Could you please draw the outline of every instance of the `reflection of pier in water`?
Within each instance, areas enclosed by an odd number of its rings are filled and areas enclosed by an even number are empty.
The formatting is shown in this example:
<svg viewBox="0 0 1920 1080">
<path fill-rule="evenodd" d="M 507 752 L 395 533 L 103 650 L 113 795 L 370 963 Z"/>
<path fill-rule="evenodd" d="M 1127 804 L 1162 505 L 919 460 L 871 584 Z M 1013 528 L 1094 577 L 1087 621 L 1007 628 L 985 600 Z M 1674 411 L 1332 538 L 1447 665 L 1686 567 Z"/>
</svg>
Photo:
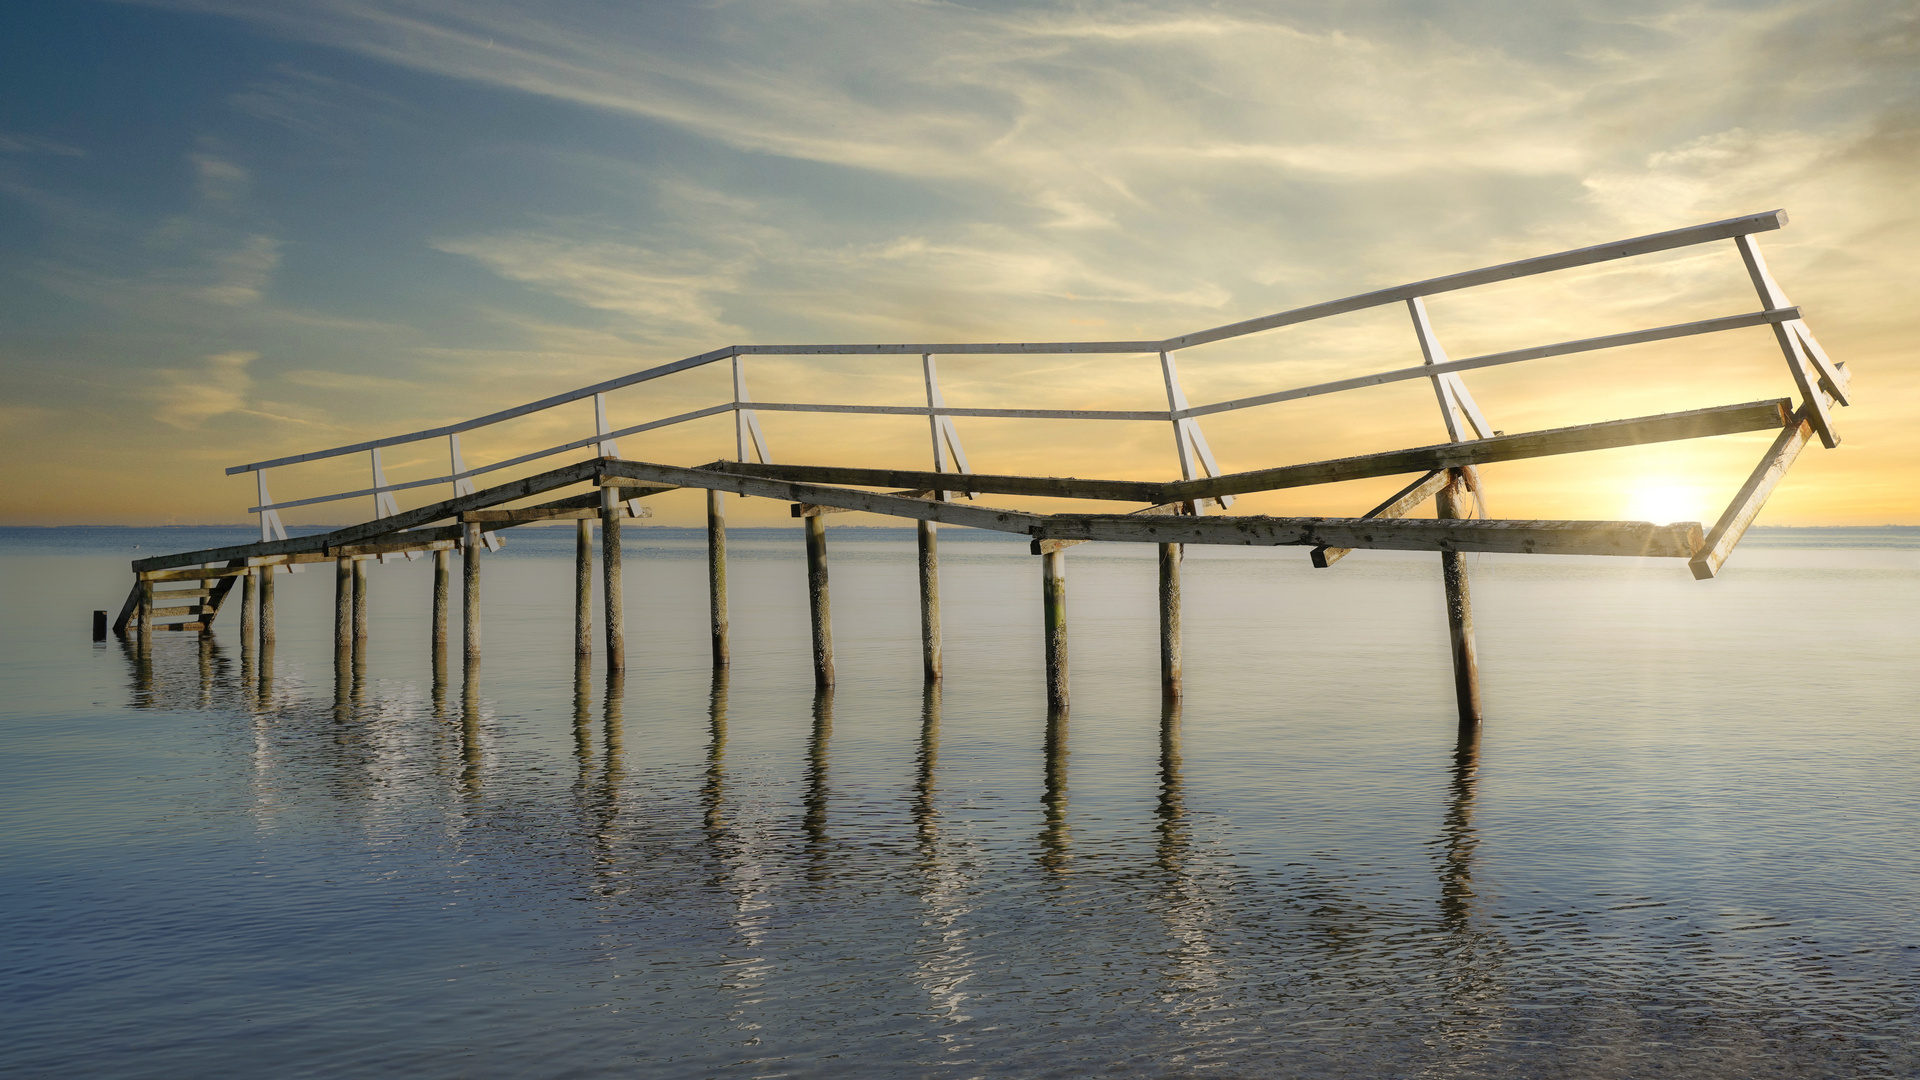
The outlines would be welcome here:
<svg viewBox="0 0 1920 1080">
<path fill-rule="evenodd" d="M 906 848 L 854 843 L 854 818 L 836 828 L 836 809 L 849 794 L 833 782 L 834 691 L 815 694 L 790 803 L 773 796 L 782 785 L 738 781 L 729 766 L 729 671 L 716 668 L 707 694 L 706 745 L 686 814 L 625 763 L 626 682 L 618 673 L 601 683 L 584 657 L 572 683 L 569 742 L 580 844 L 558 864 L 578 867 L 587 896 L 604 903 L 645 906 L 673 897 L 697 901 L 720 921 L 720 987 L 735 1001 L 728 1023 L 749 1027 L 779 962 L 793 905 L 828 900 L 871 874 L 842 861 L 901 849 L 908 858 L 884 874 L 911 900 L 897 945 L 931 1017 L 968 1020 L 969 983 L 981 965 L 979 938 L 997 932 L 979 920 L 982 878 L 997 857 L 972 825 L 950 826 L 941 798 L 943 689 L 938 681 L 924 686 L 913 765 L 897 826 L 909 830 Z M 147 651 L 125 645 L 134 708 L 230 713 L 244 717 L 251 742 L 255 812 L 271 819 L 299 792 L 280 780 L 289 768 L 321 777 L 325 796 L 369 805 L 401 798 L 425 779 L 450 796 L 444 820 L 450 838 L 512 810 L 489 790 L 516 791 L 528 774 L 488 764 L 490 716 L 477 665 L 464 664 L 456 701 L 445 663 L 435 663 L 430 687 L 371 680 L 364 656 L 342 656 L 328 696 L 268 653 L 235 659 L 212 634 Z M 1156 953 L 1161 1007 L 1200 1037 L 1215 1024 L 1203 1002 L 1237 985 L 1248 935 L 1277 935 L 1304 971 L 1347 973 L 1382 925 L 1406 922 L 1404 914 L 1340 879 L 1303 867 L 1277 894 L 1255 900 L 1249 891 L 1267 887 L 1208 840 L 1194 811 L 1183 751 L 1182 699 L 1168 695 L 1160 708 L 1157 773 L 1144 861 L 1124 864 L 1076 855 L 1070 793 L 1070 727 L 1062 709 L 1047 718 L 1041 789 L 1026 851 L 1055 891 L 1151 887 L 1128 906 L 1155 922 L 1168 945 Z M 1434 845 L 1435 914 L 1411 947 L 1426 954 L 1439 979 L 1403 992 L 1434 1010 L 1441 1036 L 1456 1050 L 1480 1046 L 1502 1022 L 1504 940 L 1483 911 L 1475 876 L 1481 838 L 1473 820 L 1480 765 L 1477 725 L 1460 731 Z M 629 944 L 623 931 L 609 931 L 609 947 Z"/>
</svg>

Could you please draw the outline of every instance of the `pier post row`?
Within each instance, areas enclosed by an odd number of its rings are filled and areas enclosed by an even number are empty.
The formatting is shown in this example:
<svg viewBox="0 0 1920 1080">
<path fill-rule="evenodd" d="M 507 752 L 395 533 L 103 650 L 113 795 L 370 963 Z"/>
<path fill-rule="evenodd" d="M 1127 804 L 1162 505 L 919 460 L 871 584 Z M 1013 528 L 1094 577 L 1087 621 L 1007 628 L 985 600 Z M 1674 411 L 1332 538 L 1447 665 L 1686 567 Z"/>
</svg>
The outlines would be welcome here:
<svg viewBox="0 0 1920 1080">
<path fill-rule="evenodd" d="M 1182 612 L 1182 556 L 1189 544 L 1303 548 L 1311 566 L 1330 570 L 1356 549 L 1436 552 L 1440 560 L 1457 714 L 1465 726 L 1483 719 L 1467 554 L 1626 556 L 1684 560 L 1694 578 L 1713 578 L 1807 445 L 1839 446 L 1835 409 L 1850 404 L 1847 367 L 1830 359 L 1765 263 L 1757 236 L 1786 225 L 1784 211 L 1769 211 L 1436 277 L 1158 340 L 984 343 L 729 346 L 451 425 L 235 466 L 227 473 L 256 476 L 260 542 L 142 558 L 113 632 L 135 637 L 142 652 L 164 631 L 209 632 L 236 578 L 244 579 L 242 633 L 273 642 L 275 573 L 335 562 L 335 648 L 347 656 L 367 637 L 368 558 L 433 553 L 432 644 L 438 654 L 448 640 L 451 548 L 462 554 L 462 646 L 471 670 L 480 657 L 482 556 L 512 527 L 567 518 L 575 522 L 574 631 L 576 656 L 592 655 L 592 522 L 599 521 L 605 667 L 616 675 L 626 667 L 621 520 L 650 515 L 644 500 L 673 490 L 700 489 L 706 501 L 712 663 L 730 663 L 725 495 L 781 500 L 802 520 L 814 675 L 823 691 L 835 682 L 825 516 L 846 511 L 882 515 L 916 525 L 922 677 L 932 684 L 944 676 L 937 531 L 944 524 L 1026 536 L 1038 561 L 1045 697 L 1063 729 L 1069 694 L 1066 548 L 1089 542 L 1156 545 L 1160 680 L 1170 702 L 1183 691 L 1182 618 L 1208 619 L 1207 611 Z M 1513 280 L 1697 246 L 1723 246 L 1727 270 L 1752 283 L 1758 306 L 1709 317 L 1456 358 L 1445 349 L 1445 324 L 1428 310 L 1429 298 Z M 1609 351 L 1709 334 L 1741 334 L 1790 396 L 1517 432 L 1494 427 L 1466 385 L 1468 372 L 1553 358 L 1574 358 L 1580 389 L 1606 378 Z M 1501 463 L 1751 432 L 1773 432 L 1772 442 L 1715 523 L 1490 518 L 1483 468 Z M 1239 471 L 1223 470 L 1201 426 L 1210 416 L 1400 383 L 1423 382 L 1435 397 L 1441 442 L 1413 432 L 1409 446 L 1311 462 L 1273 463 L 1259 445 L 1234 445 Z M 1305 386 L 1252 386 L 1235 398 L 1192 404 L 1178 362 L 1206 346 L 1383 306 L 1405 311 L 1408 364 Z M 1099 479 L 975 471 L 959 431 L 972 418 L 1168 425 L 1177 478 Z M 1067 357 L 1091 353 L 1158 368 L 1166 407 L 1129 410 L 964 407 L 950 404 L 938 378 L 937 356 Z M 762 418 L 786 413 L 925 417 L 933 453 L 926 469 L 774 463 Z M 823 358 L 855 356 L 918 360 L 923 402 L 894 404 L 758 401 L 748 391 L 749 362 L 758 357 Z M 460 436 L 535 413 L 592 404 L 592 431 L 562 444 L 475 466 L 463 457 Z M 1235 497 L 1382 477 L 1402 483 L 1386 500 L 1343 518 L 1234 513 Z M 730 458 L 690 466 L 621 457 L 617 438 L 729 416 L 733 435 Z M 730 373 L 730 399 L 614 429 L 609 395 L 644 409 L 648 384 L 717 364 Z M 274 501 L 267 484 L 298 485 L 304 463 L 369 454 L 374 487 Z M 372 496 L 372 518 L 314 536 L 289 537 L 282 511 Z M 445 441 L 447 472 L 391 482 L 379 461 L 382 448 Z M 402 510 L 398 494 L 418 491 L 430 501 Z M 1661 279 L 1647 276 L 1648 307 L 1658 302 Z M 1248 371 L 1285 372 L 1282 359 Z"/>
</svg>

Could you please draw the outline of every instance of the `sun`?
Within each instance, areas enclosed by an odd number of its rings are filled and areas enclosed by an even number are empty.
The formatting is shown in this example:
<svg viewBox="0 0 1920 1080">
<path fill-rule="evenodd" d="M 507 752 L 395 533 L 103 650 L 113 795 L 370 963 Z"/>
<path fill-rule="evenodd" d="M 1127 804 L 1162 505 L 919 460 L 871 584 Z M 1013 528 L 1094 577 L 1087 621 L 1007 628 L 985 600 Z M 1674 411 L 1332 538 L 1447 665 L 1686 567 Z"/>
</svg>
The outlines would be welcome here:
<svg viewBox="0 0 1920 1080">
<path fill-rule="evenodd" d="M 1691 521 L 1705 522 L 1710 520 L 1707 494 L 1700 488 L 1668 484 L 1650 483 L 1640 485 L 1629 493 L 1623 519 L 1663 524 Z"/>
</svg>

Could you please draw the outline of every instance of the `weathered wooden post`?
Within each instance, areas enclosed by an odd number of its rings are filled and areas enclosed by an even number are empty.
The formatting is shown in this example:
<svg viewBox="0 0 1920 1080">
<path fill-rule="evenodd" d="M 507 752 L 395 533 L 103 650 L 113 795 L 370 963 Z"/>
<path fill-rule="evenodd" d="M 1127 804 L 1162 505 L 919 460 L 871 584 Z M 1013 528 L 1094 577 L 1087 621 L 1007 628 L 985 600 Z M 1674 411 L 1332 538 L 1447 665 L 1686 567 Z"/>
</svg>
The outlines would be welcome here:
<svg viewBox="0 0 1920 1080">
<path fill-rule="evenodd" d="M 450 551 L 443 548 L 433 551 L 434 562 L 432 594 L 432 615 L 431 644 L 436 655 L 443 655 L 449 636 L 450 581 Z"/>
<path fill-rule="evenodd" d="M 353 636 L 356 648 L 366 641 L 368 634 L 368 593 L 367 562 L 366 558 L 356 558 L 352 560 L 353 574 Z"/>
<path fill-rule="evenodd" d="M 938 572 L 938 523 L 920 519 L 917 523 L 918 572 L 924 676 L 928 681 L 937 681 L 943 677 L 943 665 Z"/>
<path fill-rule="evenodd" d="M 338 556 L 336 560 L 336 582 L 334 644 L 336 652 L 350 651 L 352 644 L 351 628 L 353 603 L 352 559 L 348 556 Z"/>
<path fill-rule="evenodd" d="M 481 527 L 477 520 L 464 523 L 462 555 L 463 565 L 463 656 L 469 664 L 479 659 L 481 647 L 480 574 L 480 550 L 482 546 Z"/>
<path fill-rule="evenodd" d="M 1478 725 L 1483 719 L 1469 586 L 1463 554 L 1455 551 L 1442 551 L 1442 560 L 1458 712 L 1462 725 Z M 1466 518 L 1471 516 L 1471 498 L 1463 471 L 1453 468 L 1450 483 L 1441 491 L 1438 501 L 1438 516 L 1442 518 Z"/>
<path fill-rule="evenodd" d="M 722 667 L 730 665 L 729 622 L 727 588 L 726 535 L 724 493 L 709 488 L 706 492 L 708 524 L 708 565 L 712 658 L 715 666 Z"/>
<path fill-rule="evenodd" d="M 1158 549 L 1159 580 L 1158 585 L 1161 673 L 1164 693 L 1176 696 L 1182 694 L 1182 663 L 1181 586 L 1180 569 L 1183 558 L 1183 544 L 1159 544 Z"/>
<path fill-rule="evenodd" d="M 575 612 L 575 656 L 589 656 L 592 651 L 592 616 L 591 612 L 592 568 L 592 521 L 587 518 L 576 519 Z"/>
<path fill-rule="evenodd" d="M 1048 548 L 1042 552 L 1043 582 L 1043 620 L 1047 699 L 1050 709 L 1066 709 L 1069 699 L 1064 552 L 1057 548 Z"/>
<path fill-rule="evenodd" d="M 278 567 L 271 565 L 259 568 L 258 627 L 259 640 L 264 654 L 276 639 L 275 606 L 275 578 Z M 263 663 L 268 659 L 263 654 Z"/>
<path fill-rule="evenodd" d="M 615 487 L 601 487 L 602 558 L 607 664 L 608 673 L 625 671 L 624 640 L 624 608 L 622 586 L 621 520 L 622 506 Z"/>
<path fill-rule="evenodd" d="M 257 568 L 248 567 L 242 575 L 241 616 L 241 642 L 243 661 L 251 659 L 255 650 L 257 592 L 256 588 Z"/>
<path fill-rule="evenodd" d="M 826 553 L 823 517 L 817 513 L 803 517 L 804 526 L 810 619 L 816 686 L 831 687 L 835 681 Z"/>
<path fill-rule="evenodd" d="M 139 581 L 139 596 L 136 613 L 136 623 L 138 638 L 138 647 L 144 655 L 151 647 L 154 636 L 154 582 L 143 575 Z"/>
</svg>

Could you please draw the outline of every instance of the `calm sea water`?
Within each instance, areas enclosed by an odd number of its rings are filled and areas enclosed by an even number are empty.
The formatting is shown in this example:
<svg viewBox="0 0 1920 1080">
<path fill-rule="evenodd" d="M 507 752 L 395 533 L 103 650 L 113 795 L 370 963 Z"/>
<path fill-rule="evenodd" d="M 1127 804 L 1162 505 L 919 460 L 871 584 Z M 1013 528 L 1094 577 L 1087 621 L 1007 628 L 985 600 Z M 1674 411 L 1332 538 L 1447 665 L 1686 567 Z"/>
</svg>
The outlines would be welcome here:
<svg viewBox="0 0 1920 1080">
<path fill-rule="evenodd" d="M 693 531 L 634 530 L 627 546 L 629 673 L 615 683 L 571 657 L 570 532 L 521 530 L 485 566 L 485 658 L 476 673 L 435 668 L 428 644 L 429 563 L 374 566 L 371 645 L 346 672 L 332 665 L 330 572 L 279 578 L 279 644 L 270 659 L 242 656 L 233 612 L 214 637 L 163 636 L 147 665 L 119 644 L 88 641 L 88 611 L 120 607 L 128 558 L 248 538 L 238 530 L 0 530 L 0 821 L 6 884 L 0 899 L 0 1073 L 58 1077 L 1913 1076 L 1920 1067 L 1919 545 L 1912 530 L 1756 534 L 1716 582 L 1693 582 L 1678 562 L 1479 557 L 1472 576 L 1489 721 L 1476 745 L 1456 740 L 1437 558 L 1365 552 L 1316 572 L 1301 551 L 1190 549 L 1186 572 L 1187 700 L 1167 708 L 1158 693 L 1151 550 L 1087 544 L 1068 553 L 1073 711 L 1050 720 L 1042 701 L 1037 562 L 1018 544 L 943 534 L 947 685 L 922 689 L 910 532 L 830 529 L 839 689 L 817 697 L 811 682 L 798 533 L 741 529 L 733 535 L 733 670 L 716 677 L 707 660 L 702 539 Z"/>
</svg>

